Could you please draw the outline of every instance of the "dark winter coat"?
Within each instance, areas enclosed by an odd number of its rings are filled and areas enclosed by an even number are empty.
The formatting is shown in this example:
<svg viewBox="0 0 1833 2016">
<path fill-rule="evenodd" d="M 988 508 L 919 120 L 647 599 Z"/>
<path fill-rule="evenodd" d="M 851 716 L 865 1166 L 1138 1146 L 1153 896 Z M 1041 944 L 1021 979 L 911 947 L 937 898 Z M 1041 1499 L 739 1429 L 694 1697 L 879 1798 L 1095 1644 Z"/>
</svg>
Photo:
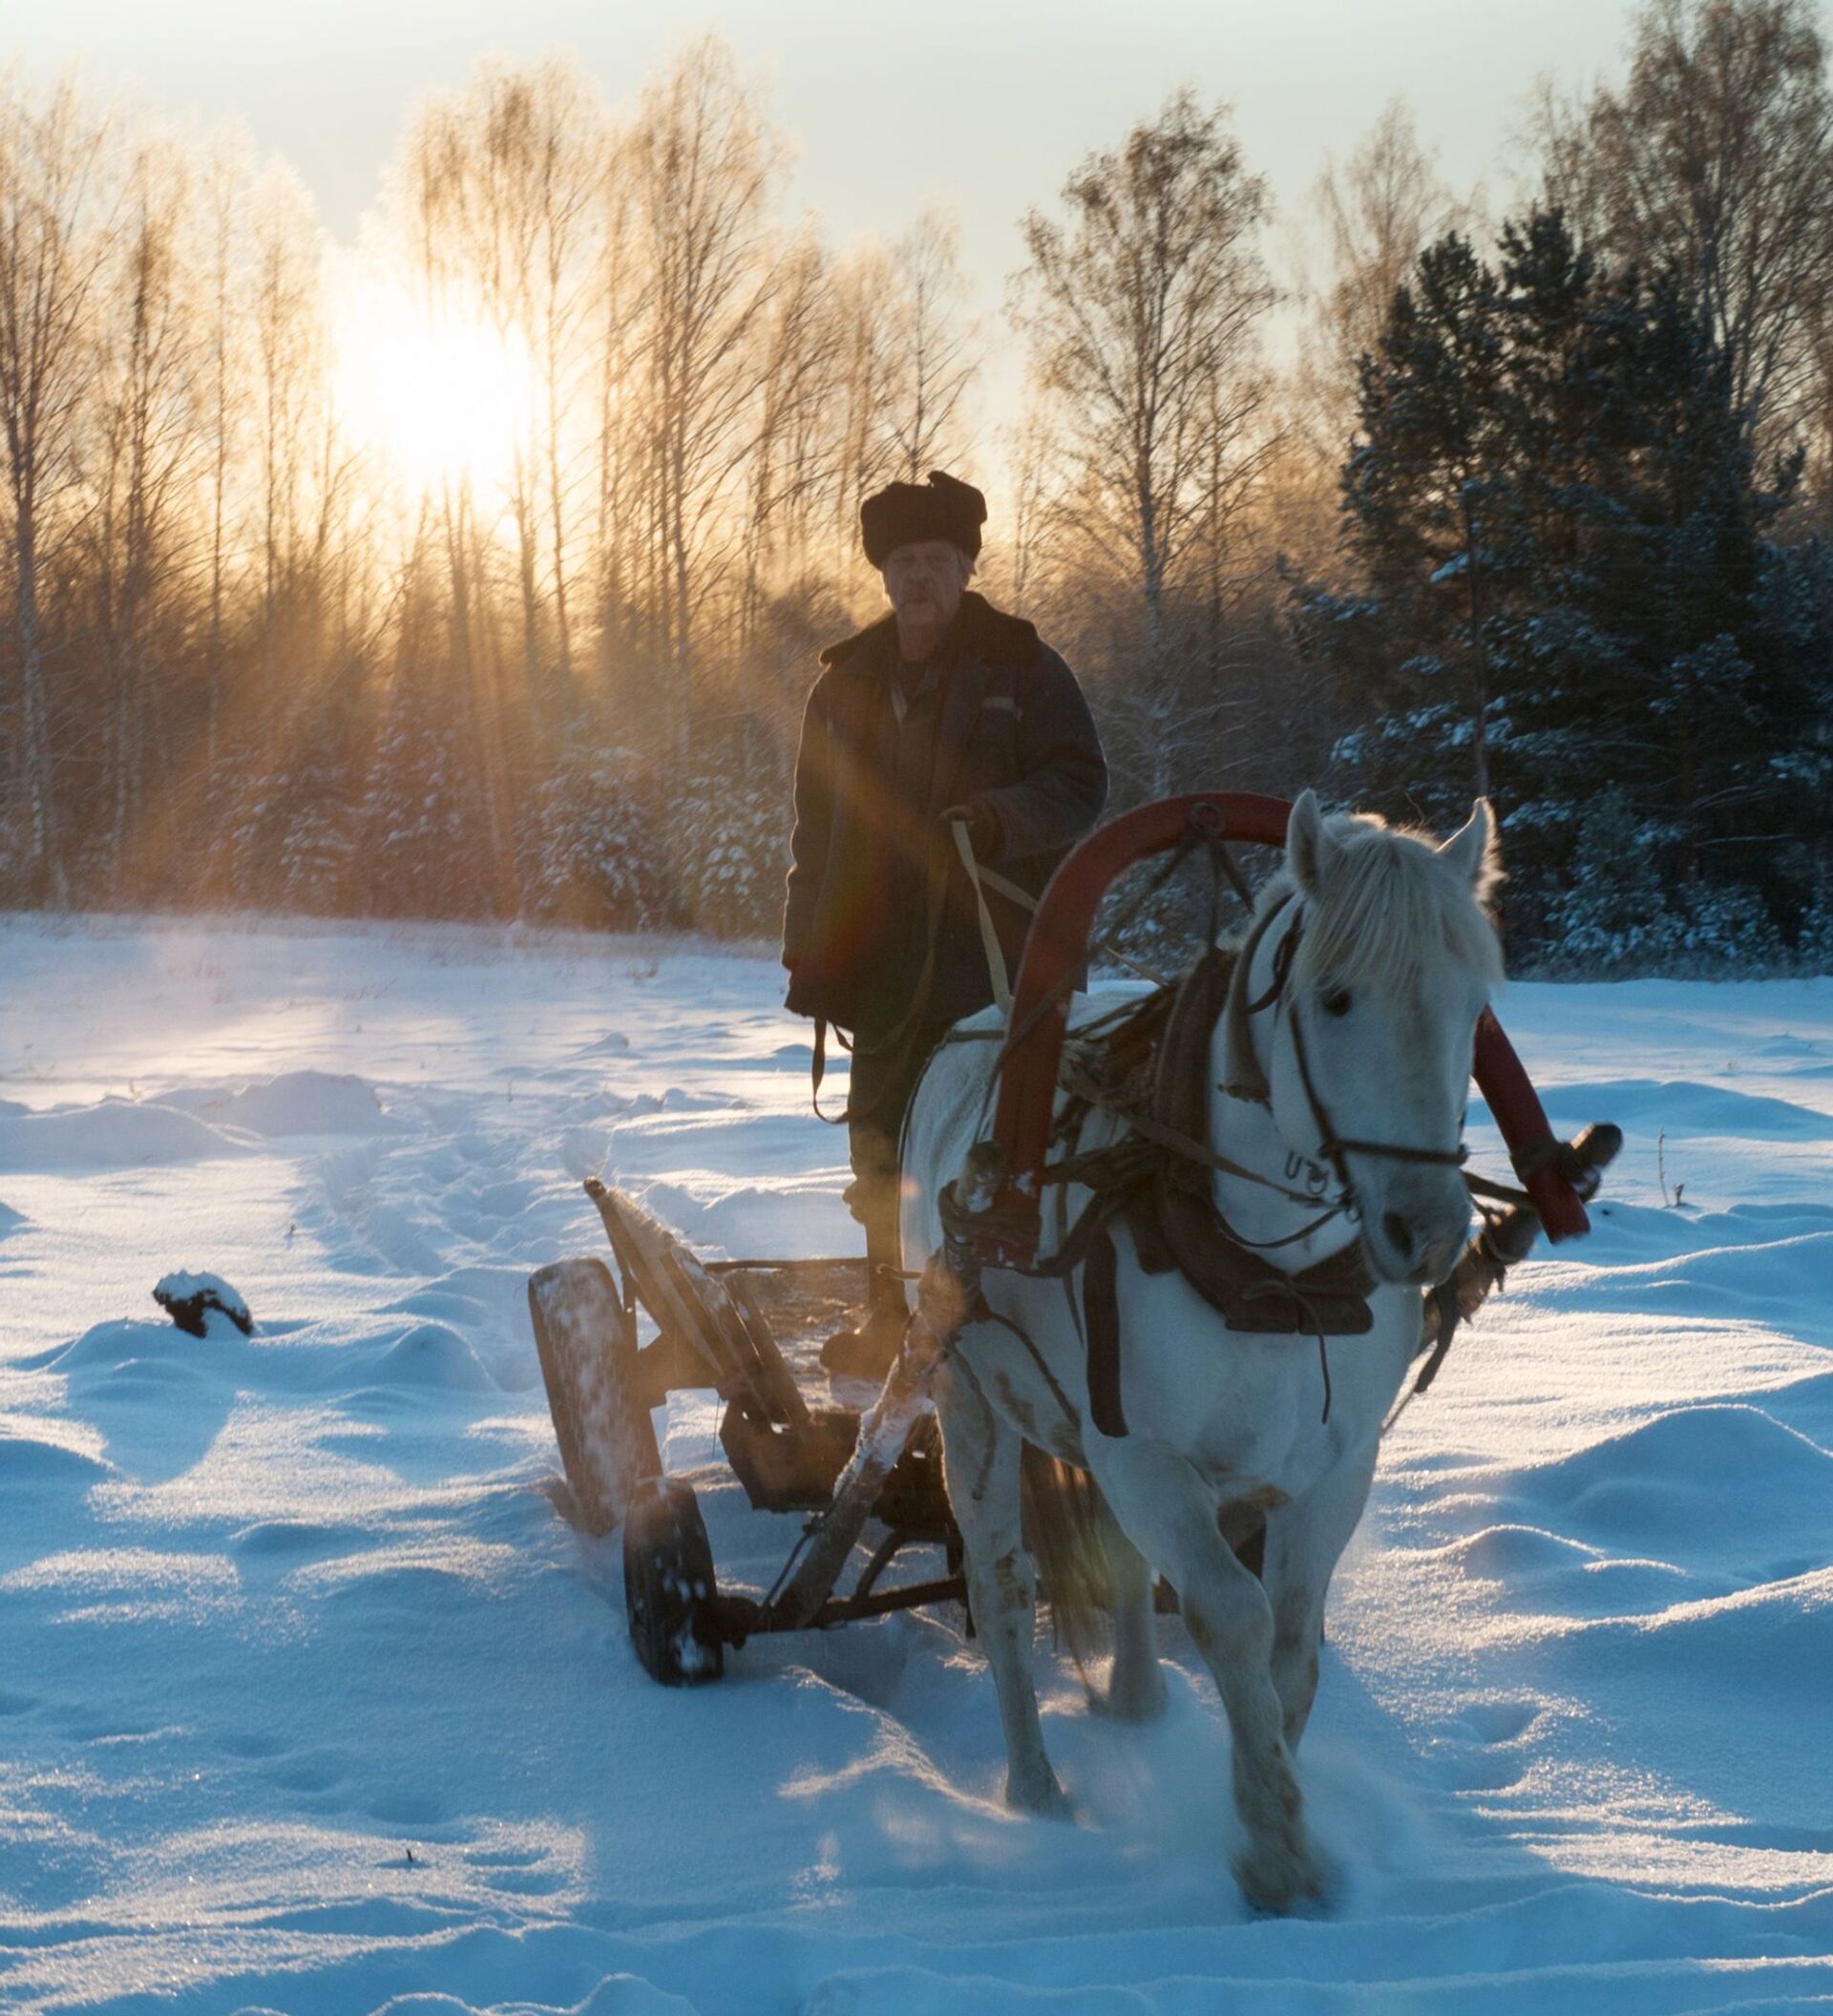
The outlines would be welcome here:
<svg viewBox="0 0 1833 2016">
<path fill-rule="evenodd" d="M 985 864 L 1036 897 L 1069 847 L 1092 829 L 1106 800 L 1106 771 L 1095 727 L 1074 675 L 1029 623 L 1002 614 L 970 592 L 932 661 L 937 699 L 911 708 L 901 725 L 893 695 L 898 662 L 895 619 L 888 618 L 829 650 L 807 705 L 797 762 L 782 958 L 790 971 L 789 1008 L 871 1035 L 886 1033 L 913 1005 L 932 934 L 936 953 L 926 998 L 916 1010 L 922 1021 L 953 1021 L 993 1000 L 973 892 L 939 812 L 959 806 L 984 807 L 997 815 L 1000 838 Z M 989 892 L 988 905 L 1013 978 L 1029 919 L 1020 905 Z"/>
</svg>

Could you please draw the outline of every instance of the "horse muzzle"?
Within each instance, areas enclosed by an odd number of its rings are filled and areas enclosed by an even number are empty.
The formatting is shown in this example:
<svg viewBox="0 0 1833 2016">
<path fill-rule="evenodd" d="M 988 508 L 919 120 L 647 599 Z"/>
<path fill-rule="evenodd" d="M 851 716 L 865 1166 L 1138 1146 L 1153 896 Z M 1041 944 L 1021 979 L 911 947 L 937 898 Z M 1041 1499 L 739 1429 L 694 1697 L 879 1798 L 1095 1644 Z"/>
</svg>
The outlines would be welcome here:
<svg viewBox="0 0 1833 2016">
<path fill-rule="evenodd" d="M 1385 1282 L 1431 1287 L 1449 1276 L 1463 1250 L 1470 1220 L 1468 1199 L 1461 1196 L 1459 1209 L 1408 1210 L 1403 1208 L 1383 1208 L 1363 1228 L 1364 1244 L 1376 1271 Z"/>
</svg>

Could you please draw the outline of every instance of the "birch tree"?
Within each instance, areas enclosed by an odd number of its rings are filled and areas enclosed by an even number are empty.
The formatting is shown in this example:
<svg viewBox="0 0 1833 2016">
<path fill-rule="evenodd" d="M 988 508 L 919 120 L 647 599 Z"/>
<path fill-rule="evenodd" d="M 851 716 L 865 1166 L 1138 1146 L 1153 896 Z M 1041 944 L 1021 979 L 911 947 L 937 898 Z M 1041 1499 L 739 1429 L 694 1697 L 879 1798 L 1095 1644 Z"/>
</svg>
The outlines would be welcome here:
<svg viewBox="0 0 1833 2016">
<path fill-rule="evenodd" d="M 768 359 L 767 322 L 781 276 L 770 211 L 786 164 L 785 143 L 739 75 L 728 48 L 710 37 L 700 42 L 643 95 L 628 154 L 636 202 L 638 252 L 648 278 L 649 299 L 641 396 L 649 435 L 655 535 L 659 543 L 664 630 L 672 677 L 676 755 L 685 760 L 690 750 L 706 624 L 730 558 L 726 549 L 743 520 L 741 479 L 754 440 L 760 389 Z"/>
<path fill-rule="evenodd" d="M 94 361 L 94 315 L 105 278 L 113 199 L 103 171 L 113 136 L 110 119 L 87 107 L 68 80 L 38 98 L 15 74 L 0 76 L 0 430 L 4 436 L 21 730 L 18 761 L 26 802 L 31 893 L 61 905 L 68 896 L 43 598 L 47 571 L 55 565 L 71 523 L 68 508 L 80 474 L 80 426 Z"/>
<path fill-rule="evenodd" d="M 745 576 L 737 659 L 742 667 L 751 664 L 765 596 L 807 568 L 810 538 L 828 468 L 822 450 L 829 432 L 829 414 L 837 380 L 839 335 L 829 303 L 830 265 L 817 239 L 805 228 L 781 258 L 769 317 L 751 465 L 744 558 Z"/>
<path fill-rule="evenodd" d="M 1029 262 L 1016 281 L 1013 316 L 1029 342 L 1032 373 L 1045 400 L 1057 452 L 1056 537 L 1069 541 L 1090 585 L 1132 605 L 1137 618 L 1139 669 L 1127 699 L 1138 713 L 1135 762 L 1153 796 L 1169 788 L 1184 711 L 1211 704 L 1211 695 L 1191 693 L 1175 613 L 1215 507 L 1219 475 L 1251 451 L 1247 430 L 1257 402 L 1241 391 L 1257 371 L 1259 323 L 1275 298 L 1256 243 L 1269 205 L 1262 181 L 1247 172 L 1221 109 L 1205 111 L 1190 93 L 1179 93 L 1115 150 L 1089 156 L 1063 187 L 1064 219 L 1029 212 L 1021 226 Z"/>
<path fill-rule="evenodd" d="M 1684 279 L 1697 311 L 1730 361 L 1735 400 L 1759 436 L 1785 433 L 1812 393 L 1812 335 L 1833 287 L 1833 102 L 1818 12 L 1806 0 L 1654 0 L 1636 17 L 1628 79 L 1575 106 L 1544 93 L 1535 120 L 1548 198 L 1591 232 L 1612 262 L 1673 270 Z"/>
<path fill-rule="evenodd" d="M 1306 320 L 1300 336 L 1298 384 L 1307 433 L 1317 451 L 1338 461 L 1345 450 L 1356 417 L 1359 359 L 1375 353 L 1397 290 L 1408 282 L 1422 250 L 1452 228 L 1463 228 L 1471 205 L 1460 202 L 1437 172 L 1433 157 L 1421 143 L 1410 109 L 1399 98 L 1389 102 L 1341 164 L 1330 159 L 1313 188 L 1313 212 L 1322 250 L 1313 256 L 1299 294 Z"/>
<path fill-rule="evenodd" d="M 949 212 L 933 208 L 925 212 L 894 249 L 892 263 L 898 296 L 888 319 L 897 349 L 896 396 L 891 414 L 891 433 L 903 481 L 917 482 L 933 467 L 952 461 L 964 448 L 964 402 L 978 371 L 974 331 L 961 316 L 967 284 L 959 264 L 959 225 Z"/>
<path fill-rule="evenodd" d="M 833 532 L 840 549 L 856 540 L 859 510 L 865 498 L 894 479 L 898 471 L 898 452 L 890 419 L 901 391 L 901 368 L 891 322 L 884 311 L 896 287 L 892 258 L 882 243 L 874 240 L 848 247 L 835 262 L 832 284 L 838 361 L 837 436 L 832 445 L 834 466 Z"/>
<path fill-rule="evenodd" d="M 202 346 L 199 391 L 206 448 L 205 486 L 207 598 L 205 659 L 205 770 L 214 777 L 219 763 L 224 709 L 227 657 L 226 614 L 234 490 L 245 447 L 249 365 L 244 301 L 248 266 L 247 193 L 253 178 L 253 150 L 244 131 L 225 127 L 213 136 L 200 177 L 199 279 Z"/>
<path fill-rule="evenodd" d="M 526 352 L 537 391 L 537 406 L 514 444 L 507 497 L 516 529 L 523 679 L 530 695 L 554 706 L 542 649 L 551 620 L 555 683 L 564 692 L 572 677 L 574 619 L 569 578 L 573 558 L 572 511 L 578 486 L 577 415 L 584 378 L 586 334 L 600 268 L 595 239 L 602 221 L 600 196 L 605 166 L 606 123 L 601 110 L 573 65 L 554 58 L 526 71 L 481 63 L 464 92 L 430 101 L 419 113 L 413 143 L 413 198 L 426 254 L 461 301 L 469 295 L 508 349 Z"/>
<path fill-rule="evenodd" d="M 126 896 L 125 877 L 149 866 L 147 780 L 169 722 L 169 700 L 153 636 L 162 609 L 170 609 L 188 584 L 190 484 L 198 472 L 200 345 L 189 255 L 190 166 L 179 147 L 158 136 L 137 146 L 126 179 L 107 293 L 103 298 L 97 427 L 102 453 L 95 550 L 97 629 L 112 689 L 108 759 L 113 777 L 109 846 L 116 892 Z M 176 809 L 168 790 L 158 807 L 158 824 L 169 833 Z"/>
</svg>

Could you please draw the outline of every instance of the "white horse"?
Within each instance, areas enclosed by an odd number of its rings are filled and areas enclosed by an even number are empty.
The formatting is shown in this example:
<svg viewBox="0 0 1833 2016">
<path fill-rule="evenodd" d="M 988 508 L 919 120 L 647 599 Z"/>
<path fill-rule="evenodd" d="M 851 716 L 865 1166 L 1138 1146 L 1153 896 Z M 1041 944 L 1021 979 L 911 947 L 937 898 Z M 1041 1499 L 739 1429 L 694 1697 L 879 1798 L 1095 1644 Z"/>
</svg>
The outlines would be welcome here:
<svg viewBox="0 0 1833 2016">
<path fill-rule="evenodd" d="M 1148 1719 L 1165 1702 L 1153 1642 L 1152 1572 L 1166 1577 L 1224 1702 L 1233 1735 L 1233 1792 L 1248 1841 L 1235 1872 L 1252 1901 L 1277 1911 L 1319 1893 L 1322 1876 L 1305 1829 L 1292 1757 L 1312 1709 L 1326 1587 L 1369 1493 L 1381 1424 L 1421 1341 L 1421 1287 L 1448 1273 L 1466 1235 L 1471 1207 L 1458 1166 L 1476 1021 L 1502 970 L 1486 899 L 1497 873 L 1493 816 L 1482 800 L 1460 833 L 1441 847 L 1367 816 L 1324 817 L 1308 790 L 1291 812 L 1284 866 L 1259 895 L 1245 973 L 1210 1045 L 1211 1137 L 1220 1152 L 1278 1186 L 1213 1172 L 1212 1201 L 1235 1234 L 1294 1273 L 1360 1239 L 1374 1277 L 1369 1332 L 1332 1340 L 1234 1332 L 1179 1272 L 1145 1273 L 1124 1224 L 1114 1224 L 1125 1435 L 1107 1437 L 1090 1419 L 1086 1349 L 1063 1281 L 987 1270 L 983 1294 L 998 1317 L 967 1326 L 936 1384 L 949 1495 L 963 1536 L 973 1615 L 994 1672 L 1008 1755 L 1007 1802 L 1035 1814 L 1063 1816 L 1070 1810 L 1046 1754 L 1030 1670 L 1036 1581 L 1021 1537 L 1021 1456 L 1026 1439 L 1086 1469 L 1106 1500 L 1115 1653 L 1106 1707 L 1123 1719 Z M 913 1105 L 905 1142 L 905 1251 L 929 1253 L 941 1239 L 934 1197 L 958 1170 L 981 1124 L 995 1042 L 946 1044 L 929 1066 Z M 1263 1104 L 1222 1089 L 1240 1077 L 1247 1043 L 1268 1095 Z M 1233 1550 L 1265 1518 L 1259 1579 Z M 1295 1202 L 1292 1173 L 1309 1166 L 1324 1201 Z M 1121 1124 L 1094 1115 L 1082 1145 L 1115 1138 Z M 1090 1195 L 1069 1191 L 1070 1223 Z"/>
</svg>

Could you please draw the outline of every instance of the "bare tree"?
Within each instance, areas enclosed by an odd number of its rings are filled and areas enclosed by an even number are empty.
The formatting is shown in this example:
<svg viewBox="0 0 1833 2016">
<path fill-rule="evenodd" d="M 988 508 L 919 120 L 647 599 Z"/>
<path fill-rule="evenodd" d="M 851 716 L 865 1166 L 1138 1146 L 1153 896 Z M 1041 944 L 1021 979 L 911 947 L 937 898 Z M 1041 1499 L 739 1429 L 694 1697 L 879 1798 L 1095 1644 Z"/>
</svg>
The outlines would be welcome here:
<svg viewBox="0 0 1833 2016">
<path fill-rule="evenodd" d="M 874 239 L 852 245 L 835 262 L 832 286 L 842 402 L 837 415 L 835 532 L 843 543 L 851 542 L 863 498 L 892 480 L 917 481 L 931 468 L 960 456 L 970 445 L 964 424 L 966 401 L 979 369 L 975 327 L 961 316 L 967 287 L 959 267 L 959 228 L 951 214 L 932 207 L 890 248 Z"/>
<path fill-rule="evenodd" d="M 571 556 L 571 505 L 578 482 L 572 423 L 585 378 L 582 344 L 592 307 L 591 285 L 598 264 L 595 233 L 601 215 L 597 202 L 605 168 L 608 129 L 603 111 L 572 71 L 549 62 L 537 74 L 533 98 L 534 160 L 528 209 L 534 228 L 535 262 L 527 314 L 529 340 L 540 383 L 542 442 L 558 676 L 566 687 L 573 678 L 573 626 L 567 585 Z"/>
<path fill-rule="evenodd" d="M 243 304 L 250 255 L 246 228 L 247 191 L 253 178 L 253 150 L 244 130 L 225 127 L 214 135 L 202 171 L 200 191 L 200 253 L 203 354 L 200 389 L 207 444 L 208 624 L 206 644 L 205 767 L 213 776 L 219 760 L 223 713 L 226 661 L 225 609 L 232 503 L 232 474 L 240 468 L 247 412 L 249 362 Z"/>
<path fill-rule="evenodd" d="M 1359 360 L 1374 352 L 1397 289 L 1406 282 L 1422 249 L 1451 228 L 1464 228 L 1471 204 L 1460 202 L 1437 173 L 1433 157 L 1421 143 L 1410 108 L 1400 98 L 1390 101 L 1340 165 L 1329 158 L 1311 194 L 1322 257 L 1308 261 L 1299 291 L 1304 316 L 1296 381 L 1300 416 L 1310 445 L 1334 465 L 1341 460 L 1354 426 Z"/>
<path fill-rule="evenodd" d="M 894 298 L 896 284 L 893 260 L 881 242 L 869 241 L 851 246 L 836 260 L 832 281 L 840 383 L 835 439 L 833 501 L 835 540 L 843 545 L 855 532 L 859 508 L 864 498 L 895 478 L 899 464 L 891 418 L 901 393 L 903 369 L 885 304 Z"/>
<path fill-rule="evenodd" d="M 261 642 L 263 669 L 271 678 L 278 668 L 284 621 L 291 612 L 302 563 L 311 549 L 316 504 L 311 488 L 327 365 L 320 233 L 310 197 L 291 169 L 275 159 L 262 170 L 253 194 L 253 259 L 251 318 L 262 595 Z"/>
<path fill-rule="evenodd" d="M 961 427 L 964 401 L 978 370 L 974 330 L 960 315 L 967 285 L 959 264 L 959 229 L 953 214 L 932 207 L 894 247 L 893 266 L 900 296 L 888 319 L 898 354 L 900 384 L 890 426 L 904 480 L 915 482 L 938 462 L 954 458 L 967 447 Z"/>
<path fill-rule="evenodd" d="M 598 314 L 592 337 L 596 359 L 597 410 L 596 430 L 597 501 L 593 566 L 599 633 L 600 684 L 607 684 L 615 667 L 628 664 L 640 651 L 644 627 L 637 551 L 647 451 L 635 409 L 648 305 L 647 277 L 638 257 L 636 203 L 631 184 L 628 136 L 619 131 L 607 140 L 605 172 L 601 182 Z"/>
<path fill-rule="evenodd" d="M 200 359 L 187 237 L 191 167 L 180 148 L 161 135 L 140 142 L 128 170 L 102 320 L 97 396 L 101 470 L 96 531 L 98 637 L 111 671 L 113 802 L 110 849 L 117 892 L 130 869 L 145 867 L 144 800 L 150 747 L 161 741 L 163 698 L 151 637 L 158 611 L 181 586 L 189 562 L 183 520 L 200 444 L 197 402 Z M 174 811 L 169 793 L 160 805 L 160 823 L 169 828 Z"/>
<path fill-rule="evenodd" d="M 763 598 L 770 588 L 803 570 L 825 470 L 821 453 L 835 382 L 839 333 L 829 308 L 829 262 L 811 231 L 805 229 L 782 256 L 769 317 L 749 480 L 748 522 L 744 544 L 745 574 L 737 662 L 749 666 Z"/>
<path fill-rule="evenodd" d="M 1810 0 L 1654 0 L 1637 17 L 1628 81 L 1619 89 L 1602 89 L 1580 110 L 1544 92 L 1534 116 L 1548 195 L 1577 220 L 1591 220 L 1607 254 L 1618 262 L 1675 268 L 1690 282 L 1698 307 L 1730 360 L 1736 394 L 1754 427 L 1772 439 L 1791 425 L 1811 390 L 1811 334 L 1833 284 L 1833 94 L 1827 90 L 1824 45 Z"/>
<path fill-rule="evenodd" d="M 1258 324 L 1275 298 L 1255 243 L 1268 208 L 1263 182 L 1246 172 L 1221 109 L 1205 112 L 1190 93 L 1180 93 L 1114 152 L 1090 156 L 1064 186 L 1066 224 L 1031 212 L 1022 223 L 1029 262 L 1015 283 L 1014 318 L 1030 342 L 1032 372 L 1048 405 L 1057 448 L 1056 536 L 1072 542 L 1090 587 L 1136 607 L 1142 637 L 1143 767 L 1154 795 L 1167 788 L 1177 750 L 1176 717 L 1190 699 L 1176 616 L 1179 599 L 1191 590 L 1206 534 L 1215 527 L 1218 489 L 1255 449 L 1245 430 L 1257 409 Z"/>
<path fill-rule="evenodd" d="M 573 649 L 569 592 L 571 508 L 577 485 L 574 417 L 584 381 L 584 337 L 600 269 L 597 246 L 606 140 L 605 116 L 575 67 L 557 58 L 522 72 L 490 60 L 479 65 L 463 93 L 428 101 L 415 120 L 413 189 L 422 229 L 448 285 L 471 295 L 507 346 L 525 347 L 538 389 L 538 409 L 513 446 L 509 502 L 516 525 L 524 680 L 533 694 L 542 691 L 541 638 L 545 609 L 552 611 L 556 667 L 562 690 L 571 679 Z"/>
<path fill-rule="evenodd" d="M 463 464 L 443 469 L 419 500 L 412 561 L 435 551 L 442 555 L 446 578 L 446 682 L 483 810 L 485 859 L 478 867 L 499 914 L 513 912 L 515 886 L 509 752 L 526 726 L 504 704 L 504 681 L 490 589 L 491 527 L 480 520 L 474 473 Z M 478 267 L 499 249 L 487 238 L 468 242 L 464 228 L 470 142 L 460 103 L 443 96 L 427 101 L 418 111 L 390 173 L 389 201 L 395 257 L 415 315 L 430 332 L 452 321 L 470 322 L 478 310 Z M 517 548 L 526 643 L 533 549 L 533 510 L 524 492 L 517 500 Z"/>
<path fill-rule="evenodd" d="M 1007 598 L 1016 609 L 1030 607 L 1040 583 L 1040 546 L 1047 512 L 1050 474 L 1051 442 L 1047 425 L 1035 400 L 1028 402 L 1018 422 L 1005 434 L 1003 441 L 1010 504 L 1008 536 L 995 551 L 992 566 Z"/>
<path fill-rule="evenodd" d="M 743 523 L 741 478 L 755 436 L 759 390 L 769 356 L 768 317 L 781 275 L 769 210 L 786 166 L 786 145 L 741 77 L 727 46 L 709 37 L 694 45 L 665 75 L 643 94 L 628 154 L 635 193 L 638 252 L 648 277 L 649 304 L 642 393 L 650 436 L 654 531 L 664 572 L 662 608 L 673 676 L 676 752 L 685 759 L 692 746 L 696 678 L 705 619 L 727 556 L 721 550 Z"/>
<path fill-rule="evenodd" d="M 56 904 L 67 900 L 68 883 L 62 850 L 42 602 L 43 582 L 70 523 L 67 508 L 80 472 L 78 427 L 94 360 L 92 316 L 104 278 L 113 197 L 101 172 L 113 135 L 110 121 L 85 105 L 68 80 L 36 99 L 15 73 L 0 77 L 0 430 L 4 430 L 20 694 L 21 756 L 34 886 Z"/>
</svg>

